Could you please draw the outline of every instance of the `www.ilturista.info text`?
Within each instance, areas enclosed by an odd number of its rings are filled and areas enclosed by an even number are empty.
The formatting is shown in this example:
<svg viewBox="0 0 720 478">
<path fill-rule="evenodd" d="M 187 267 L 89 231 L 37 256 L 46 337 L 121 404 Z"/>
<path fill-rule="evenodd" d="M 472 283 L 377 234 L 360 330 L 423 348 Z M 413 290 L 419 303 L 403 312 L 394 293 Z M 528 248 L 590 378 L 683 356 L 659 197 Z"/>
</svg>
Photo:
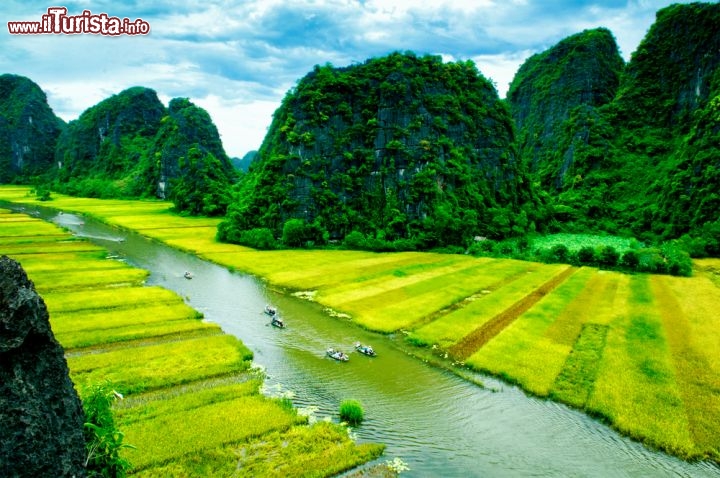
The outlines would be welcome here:
<svg viewBox="0 0 720 478">
<path fill-rule="evenodd" d="M 52 7 L 47 9 L 47 14 L 43 14 L 40 21 L 11 21 L 7 22 L 9 34 L 91 34 L 115 36 L 120 35 L 147 35 L 150 31 L 149 23 L 139 18 L 134 20 L 110 16 L 106 13 L 94 14 L 85 9 L 80 15 L 67 15 L 67 7 Z"/>
</svg>

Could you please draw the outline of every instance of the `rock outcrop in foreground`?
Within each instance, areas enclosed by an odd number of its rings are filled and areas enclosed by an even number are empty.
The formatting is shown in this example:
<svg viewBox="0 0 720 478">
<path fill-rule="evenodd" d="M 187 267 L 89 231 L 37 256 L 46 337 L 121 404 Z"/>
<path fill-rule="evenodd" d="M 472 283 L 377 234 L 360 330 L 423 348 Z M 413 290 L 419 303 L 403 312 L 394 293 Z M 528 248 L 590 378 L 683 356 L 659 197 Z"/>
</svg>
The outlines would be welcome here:
<svg viewBox="0 0 720 478">
<path fill-rule="evenodd" d="M 62 348 L 55 339 L 50 327 L 46 306 L 19 263 L 3 255 L 0 259 L 0 431 L 0 476 L 56 477 L 85 476 L 85 470 L 83 465 L 85 450 L 83 431 L 84 416 L 81 403 L 71 381 Z"/>
</svg>

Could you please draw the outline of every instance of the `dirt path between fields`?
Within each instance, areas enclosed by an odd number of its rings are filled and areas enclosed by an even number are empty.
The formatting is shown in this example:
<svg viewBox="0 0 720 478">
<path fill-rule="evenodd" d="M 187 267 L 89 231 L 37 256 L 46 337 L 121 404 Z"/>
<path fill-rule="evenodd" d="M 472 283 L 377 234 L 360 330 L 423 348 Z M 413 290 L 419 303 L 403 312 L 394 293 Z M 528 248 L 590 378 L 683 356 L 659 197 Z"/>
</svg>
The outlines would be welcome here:
<svg viewBox="0 0 720 478">
<path fill-rule="evenodd" d="M 497 335 L 521 315 L 528 310 L 546 295 L 556 288 L 579 269 L 575 267 L 569 267 L 560 273 L 552 278 L 536 289 L 512 305 L 466 336 L 448 350 L 451 355 L 458 360 L 464 360 L 475 352 Z"/>
</svg>

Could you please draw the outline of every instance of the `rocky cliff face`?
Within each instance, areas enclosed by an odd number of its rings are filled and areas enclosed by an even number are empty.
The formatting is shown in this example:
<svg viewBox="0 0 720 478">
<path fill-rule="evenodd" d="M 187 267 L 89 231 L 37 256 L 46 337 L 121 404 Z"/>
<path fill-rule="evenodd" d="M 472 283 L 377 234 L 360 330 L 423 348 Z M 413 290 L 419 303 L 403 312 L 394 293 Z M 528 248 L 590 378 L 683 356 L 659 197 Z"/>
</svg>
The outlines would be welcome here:
<svg viewBox="0 0 720 478">
<path fill-rule="evenodd" d="M 156 160 L 146 162 L 150 170 L 145 175 L 150 176 L 157 196 L 163 198 L 170 196 L 170 190 L 173 180 L 188 173 L 187 169 L 181 164 L 188 156 L 189 148 L 196 148 L 200 154 L 205 156 L 210 154 L 219 161 L 220 167 L 219 175 L 225 177 L 225 181 L 229 184 L 235 173 L 232 164 L 223 147 L 218 131 L 209 114 L 203 109 L 195 105 L 186 98 L 176 98 L 170 101 L 167 114 L 163 119 L 159 130 L 148 153 L 148 157 Z"/>
<path fill-rule="evenodd" d="M 720 91 L 720 38 L 717 27 L 720 22 L 720 3 L 694 3 L 668 6 L 657 12 L 656 20 L 627 65 L 623 66 L 611 35 L 604 29 L 593 30 L 570 37 L 549 50 L 531 58 L 519 69 L 508 96 L 519 133 L 519 146 L 523 159 L 533 166 L 532 174 L 552 197 L 556 218 L 569 230 L 619 233 L 649 238 L 676 238 L 686 234 L 712 237 L 720 228 L 717 217 L 719 180 L 717 154 L 718 95 Z"/>
<path fill-rule="evenodd" d="M 231 206 L 230 220 L 240 229 L 263 226 L 279 230 L 288 218 L 300 218 L 327 230 L 331 237 L 341 238 L 354 229 L 374 234 L 380 231 L 388 238 L 401 238 L 423 233 L 437 234 L 439 229 L 446 229 L 447 236 L 498 235 L 529 226 L 526 216 L 522 225 L 503 220 L 493 225 L 494 217 L 513 218 L 531 195 L 513 145 L 514 135 L 511 116 L 490 82 L 483 77 L 472 62 L 443 63 L 439 57 L 396 53 L 345 68 L 316 67 L 287 95 L 278 109 L 237 205 Z M 494 214 L 498 209 L 506 209 L 505 213 Z M 455 220 L 458 224 L 444 227 Z"/>
<path fill-rule="evenodd" d="M 0 76 L 0 183 L 10 182 L 17 177 L 27 178 L 47 171 L 53 163 L 55 144 L 64 126 L 64 122 L 55 115 L 47 102 L 47 97 L 40 87 L 29 79 L 18 75 L 5 74 Z"/>
<path fill-rule="evenodd" d="M 84 476 L 85 445 L 83 431 L 84 416 L 81 403 L 71 381 L 62 349 L 55 339 L 50 328 L 47 309 L 19 264 L 4 255 L 0 260 L 0 431 L 0 475 L 10 477 L 17 476 L 58 477 Z"/>
<path fill-rule="evenodd" d="M 99 176 L 117 179 L 124 177 L 139 163 L 143 154 L 150 146 L 160 126 L 160 121 L 166 112 L 155 91 L 142 87 L 133 87 L 109 98 L 83 112 L 79 118 L 70 122 L 58 141 L 55 157 L 58 167 L 58 177 L 62 180 L 73 178 Z"/>
<path fill-rule="evenodd" d="M 558 155 L 558 144 L 568 125 L 572 125 L 573 135 L 582 140 L 589 136 L 588 121 L 598 114 L 595 109 L 610 102 L 615 96 L 624 64 L 613 36 L 607 29 L 599 28 L 582 32 L 567 38 L 548 50 L 530 57 L 519 69 L 509 89 L 508 99 L 518 132 L 518 144 L 522 157 L 547 188 L 561 189 L 566 182 L 567 174 L 573 176 L 574 150 L 570 143 Z"/>
</svg>

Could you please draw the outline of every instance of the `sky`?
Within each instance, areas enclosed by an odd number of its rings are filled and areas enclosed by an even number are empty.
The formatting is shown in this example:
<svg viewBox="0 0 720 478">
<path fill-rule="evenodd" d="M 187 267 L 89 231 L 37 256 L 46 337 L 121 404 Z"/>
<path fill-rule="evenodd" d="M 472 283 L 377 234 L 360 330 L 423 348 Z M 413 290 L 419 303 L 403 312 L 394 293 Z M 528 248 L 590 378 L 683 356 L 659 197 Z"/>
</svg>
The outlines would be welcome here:
<svg viewBox="0 0 720 478">
<path fill-rule="evenodd" d="M 417 54 L 441 55 L 445 61 L 473 60 L 482 74 L 493 82 L 503 98 L 517 69 L 531 55 L 545 50 L 566 37 L 588 28 L 605 27 L 612 31 L 627 62 L 654 21 L 657 10 L 672 3 L 687 3 L 691 0 L 610 0 L 606 1 L 518 0 L 191 0 L 68 1 L 4 0 L 0 1 L 0 74 L 11 73 L 28 77 L 42 88 L 54 113 L 66 121 L 76 120 L 85 109 L 134 85 L 152 88 L 166 105 L 174 97 L 184 97 L 208 111 L 217 127 L 228 155 L 239 157 L 260 147 L 276 109 L 287 92 L 316 65 L 346 66 L 397 51 L 411 50 Z M 86 28 L 92 25 L 90 15 L 99 22 L 104 14 L 133 22 L 140 20 L 150 29 L 147 34 L 128 35 L 78 34 L 10 34 L 7 22 L 41 20 L 52 6 L 66 6 L 68 16 L 80 16 L 87 10 Z"/>
</svg>

